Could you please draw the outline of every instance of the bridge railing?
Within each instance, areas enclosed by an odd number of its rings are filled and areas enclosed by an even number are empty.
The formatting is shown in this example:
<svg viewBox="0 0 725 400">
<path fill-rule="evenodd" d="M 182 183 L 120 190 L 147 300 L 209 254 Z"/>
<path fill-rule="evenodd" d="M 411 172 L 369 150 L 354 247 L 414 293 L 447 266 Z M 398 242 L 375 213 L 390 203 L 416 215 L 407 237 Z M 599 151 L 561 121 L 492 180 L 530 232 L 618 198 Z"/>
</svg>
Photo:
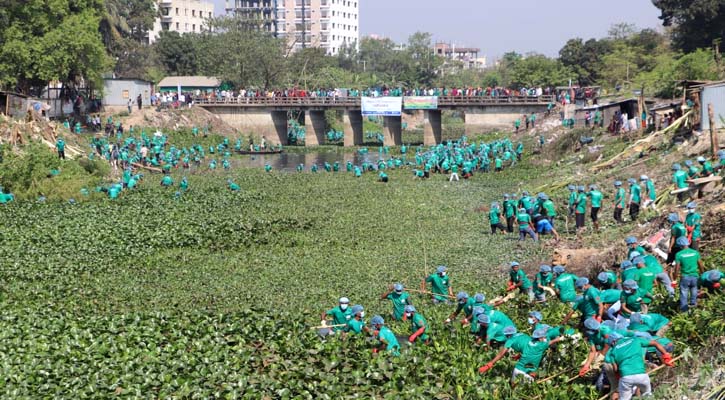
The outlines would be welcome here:
<svg viewBox="0 0 725 400">
<path fill-rule="evenodd" d="M 244 97 L 238 98 L 212 99 L 199 97 L 194 99 L 195 103 L 201 105 L 251 106 L 267 107 L 271 106 L 290 107 L 300 106 L 307 107 L 360 107 L 361 103 L 360 97 Z M 541 105 L 555 102 L 554 96 L 550 95 L 542 96 L 438 96 L 438 105 L 443 107 L 460 106 L 505 105 Z"/>
</svg>

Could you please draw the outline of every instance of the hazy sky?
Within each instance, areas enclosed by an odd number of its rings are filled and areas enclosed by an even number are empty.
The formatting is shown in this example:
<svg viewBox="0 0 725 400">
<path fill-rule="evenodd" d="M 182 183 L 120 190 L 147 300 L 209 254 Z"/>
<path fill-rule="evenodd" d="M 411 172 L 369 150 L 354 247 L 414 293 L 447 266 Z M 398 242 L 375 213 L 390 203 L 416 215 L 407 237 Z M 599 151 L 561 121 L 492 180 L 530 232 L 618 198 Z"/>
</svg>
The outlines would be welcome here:
<svg viewBox="0 0 725 400">
<path fill-rule="evenodd" d="M 510 50 L 522 53 L 534 51 L 554 57 L 567 40 L 572 37 L 597 38 L 604 37 L 613 23 L 626 22 L 633 23 L 640 27 L 660 27 L 659 10 L 653 6 L 650 0 L 430 0 L 359 0 L 360 4 L 361 31 L 362 35 L 374 34 L 389 37 L 398 42 L 406 40 L 408 36 L 418 30 L 433 33 L 434 40 L 454 43 L 458 46 L 480 47 L 482 55 L 486 55 L 491 60 Z M 224 0 L 215 0 L 217 15 L 224 12 Z"/>
</svg>

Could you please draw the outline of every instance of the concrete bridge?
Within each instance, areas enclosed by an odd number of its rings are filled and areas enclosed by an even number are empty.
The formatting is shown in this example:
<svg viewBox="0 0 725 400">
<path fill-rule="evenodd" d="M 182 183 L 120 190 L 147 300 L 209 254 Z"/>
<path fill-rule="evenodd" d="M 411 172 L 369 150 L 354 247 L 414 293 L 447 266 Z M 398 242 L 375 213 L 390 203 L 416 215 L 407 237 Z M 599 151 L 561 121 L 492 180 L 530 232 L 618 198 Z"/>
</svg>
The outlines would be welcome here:
<svg viewBox="0 0 725 400">
<path fill-rule="evenodd" d="M 361 113 L 361 99 L 357 97 L 283 97 L 261 98 L 247 98 L 220 100 L 196 99 L 194 104 L 211 112 L 233 127 L 245 132 L 250 132 L 265 137 L 270 144 L 287 144 L 288 122 L 288 112 L 295 112 L 298 116 L 299 123 L 306 127 L 305 146 L 314 146 L 324 143 L 326 133 L 328 129 L 324 111 L 333 110 L 342 115 L 344 130 L 344 146 L 354 146 L 363 144 L 363 117 Z M 465 128 L 466 134 L 473 134 L 485 129 L 500 128 L 511 128 L 515 120 L 525 114 L 546 112 L 548 104 L 555 101 L 554 96 L 525 96 L 487 97 L 448 96 L 438 98 L 438 110 L 403 110 L 403 112 L 424 112 L 424 145 L 433 145 L 441 142 L 442 130 L 441 110 L 457 110 L 464 114 Z M 398 116 L 383 116 L 383 127 L 384 145 L 397 146 L 402 145 L 402 118 Z"/>
</svg>

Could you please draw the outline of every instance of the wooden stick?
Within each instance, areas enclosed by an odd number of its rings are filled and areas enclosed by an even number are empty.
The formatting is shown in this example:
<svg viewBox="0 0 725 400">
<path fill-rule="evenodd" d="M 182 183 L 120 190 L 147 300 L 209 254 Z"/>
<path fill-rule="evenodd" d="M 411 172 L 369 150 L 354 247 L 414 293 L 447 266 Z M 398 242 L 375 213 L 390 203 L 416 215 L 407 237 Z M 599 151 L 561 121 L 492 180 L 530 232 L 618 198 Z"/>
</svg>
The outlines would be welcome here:
<svg viewBox="0 0 725 400">
<path fill-rule="evenodd" d="M 537 384 L 546 382 L 555 378 L 565 373 L 567 373 L 574 369 L 575 368 L 571 368 L 562 371 L 556 374 L 540 380 L 535 382 L 537 383 Z"/>
<path fill-rule="evenodd" d="M 343 327 L 348 325 L 346 324 L 339 324 L 335 325 L 328 325 L 322 326 L 310 327 L 310 329 L 319 329 L 330 328 Z"/>
<path fill-rule="evenodd" d="M 457 297 L 449 295 L 442 294 L 438 294 L 428 291 L 419 290 L 415 289 L 404 289 L 407 291 L 417 293 L 432 295 L 437 296 L 442 296 L 454 299 Z"/>
<path fill-rule="evenodd" d="M 153 172 L 162 172 L 162 170 L 158 168 L 146 166 L 142 165 L 144 164 L 136 163 L 132 163 L 132 165 L 138 168 L 143 168 Z"/>
</svg>

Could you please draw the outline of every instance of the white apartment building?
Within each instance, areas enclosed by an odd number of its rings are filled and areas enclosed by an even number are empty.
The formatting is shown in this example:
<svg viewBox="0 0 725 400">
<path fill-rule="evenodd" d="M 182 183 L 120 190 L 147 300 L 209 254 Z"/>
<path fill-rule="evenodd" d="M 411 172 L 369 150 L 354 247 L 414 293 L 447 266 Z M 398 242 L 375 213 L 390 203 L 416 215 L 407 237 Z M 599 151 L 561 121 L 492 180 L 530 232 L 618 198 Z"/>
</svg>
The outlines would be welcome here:
<svg viewBox="0 0 725 400">
<path fill-rule="evenodd" d="M 234 13 L 247 20 L 249 26 L 272 33 L 278 37 L 286 39 L 288 44 L 292 49 L 297 50 L 308 47 L 315 47 L 324 48 L 329 55 L 336 55 L 344 45 L 357 45 L 359 41 L 359 0 L 227 0 L 226 9 L 227 13 Z"/>
<path fill-rule="evenodd" d="M 153 29 L 149 33 L 149 43 L 153 43 L 159 35 L 161 31 L 175 31 L 180 33 L 201 32 L 208 29 L 208 19 L 214 17 L 214 5 L 211 1 L 191 0 L 157 0 L 156 7 L 160 11 L 160 15 L 155 21 Z"/>
</svg>

